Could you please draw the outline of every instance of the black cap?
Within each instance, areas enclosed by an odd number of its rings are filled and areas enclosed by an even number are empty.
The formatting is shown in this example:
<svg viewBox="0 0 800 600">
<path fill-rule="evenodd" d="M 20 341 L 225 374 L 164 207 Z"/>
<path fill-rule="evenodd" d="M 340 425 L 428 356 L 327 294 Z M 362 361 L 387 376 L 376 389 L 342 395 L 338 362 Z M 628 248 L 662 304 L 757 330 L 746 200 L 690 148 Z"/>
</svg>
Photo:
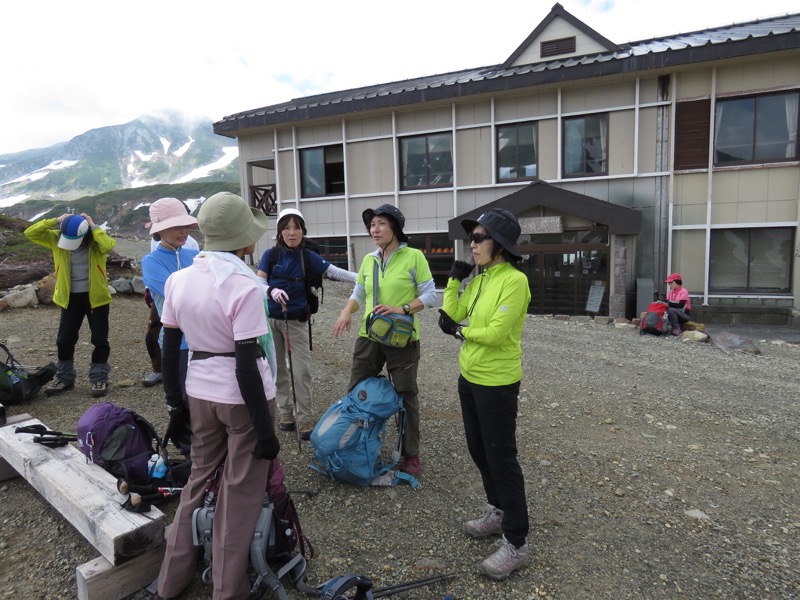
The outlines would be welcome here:
<svg viewBox="0 0 800 600">
<path fill-rule="evenodd" d="M 522 255 L 515 250 L 515 245 L 521 233 L 521 228 L 517 219 L 512 213 L 504 209 L 494 208 L 480 215 L 477 221 L 466 219 L 460 222 L 467 234 L 471 233 L 478 224 L 482 225 L 487 231 L 490 237 L 501 245 L 510 254 L 518 259 L 522 259 Z"/>
<path fill-rule="evenodd" d="M 393 229 L 395 235 L 400 242 L 408 242 L 408 237 L 403 231 L 405 220 L 404 216 L 398 208 L 389 204 L 384 204 L 374 209 L 366 209 L 362 214 L 362 219 L 368 231 L 373 217 L 377 215 L 383 215 L 391 217 L 397 226 Z"/>
</svg>

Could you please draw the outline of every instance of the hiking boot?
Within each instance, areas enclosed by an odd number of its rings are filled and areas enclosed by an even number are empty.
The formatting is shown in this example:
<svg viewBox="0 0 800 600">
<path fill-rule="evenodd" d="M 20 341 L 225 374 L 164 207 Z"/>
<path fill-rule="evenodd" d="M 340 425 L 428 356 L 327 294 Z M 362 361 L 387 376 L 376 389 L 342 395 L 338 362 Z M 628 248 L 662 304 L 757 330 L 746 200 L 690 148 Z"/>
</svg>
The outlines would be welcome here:
<svg viewBox="0 0 800 600">
<path fill-rule="evenodd" d="M 74 385 L 74 382 L 67 383 L 67 382 L 59 378 L 55 378 L 48 384 L 44 391 L 46 396 L 55 396 L 60 394 L 63 392 L 73 389 Z"/>
<path fill-rule="evenodd" d="M 503 511 L 496 508 L 492 505 L 487 503 L 485 514 L 477 519 L 467 521 L 464 525 L 464 531 L 473 538 L 484 538 L 493 535 L 502 533 L 502 526 Z"/>
<path fill-rule="evenodd" d="M 151 387 L 162 383 L 162 373 L 152 372 L 142 379 L 141 382 L 144 387 Z"/>
<path fill-rule="evenodd" d="M 529 549 L 527 542 L 522 547 L 515 547 L 504 536 L 497 542 L 500 546 L 499 549 L 483 561 L 480 565 L 480 569 L 484 574 L 492 579 L 499 580 L 505 579 L 514 571 L 520 568 L 526 564 L 528 559 Z"/>
<path fill-rule="evenodd" d="M 296 426 L 296 422 L 294 416 L 291 414 L 285 414 L 281 416 L 279 427 L 281 431 L 294 431 Z"/>
<path fill-rule="evenodd" d="M 105 396 L 108 391 L 108 381 L 98 381 L 92 383 L 91 390 L 91 396 L 96 398 Z"/>
<path fill-rule="evenodd" d="M 419 454 L 417 454 L 411 457 L 405 457 L 402 466 L 400 470 L 403 472 L 413 476 L 417 476 L 421 470 L 421 464 Z"/>
<path fill-rule="evenodd" d="M 309 440 L 312 432 L 314 428 L 315 424 L 310 422 L 304 422 L 300 424 L 299 431 L 299 437 L 303 440 Z"/>
</svg>

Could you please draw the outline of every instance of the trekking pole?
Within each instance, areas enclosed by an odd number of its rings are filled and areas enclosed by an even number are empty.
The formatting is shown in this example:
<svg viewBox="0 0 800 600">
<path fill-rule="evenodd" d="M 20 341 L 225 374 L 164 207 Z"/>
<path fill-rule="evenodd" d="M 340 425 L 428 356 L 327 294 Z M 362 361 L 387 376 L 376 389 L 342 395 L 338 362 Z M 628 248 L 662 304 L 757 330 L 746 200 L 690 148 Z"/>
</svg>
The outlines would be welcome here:
<svg viewBox="0 0 800 600">
<path fill-rule="evenodd" d="M 289 366 L 291 387 L 294 406 L 295 415 L 299 417 L 297 406 L 293 367 L 291 349 L 287 309 L 286 304 L 281 304 L 284 322 L 284 326 L 285 342 L 287 351 Z M 298 451 L 302 450 L 301 440 L 299 431 L 300 423 L 297 421 L 295 428 L 298 445 Z"/>
<path fill-rule="evenodd" d="M 449 580 L 456 577 L 455 573 L 428 577 L 404 583 L 387 586 L 372 590 L 373 598 L 383 597 L 405 592 L 409 590 Z"/>
</svg>

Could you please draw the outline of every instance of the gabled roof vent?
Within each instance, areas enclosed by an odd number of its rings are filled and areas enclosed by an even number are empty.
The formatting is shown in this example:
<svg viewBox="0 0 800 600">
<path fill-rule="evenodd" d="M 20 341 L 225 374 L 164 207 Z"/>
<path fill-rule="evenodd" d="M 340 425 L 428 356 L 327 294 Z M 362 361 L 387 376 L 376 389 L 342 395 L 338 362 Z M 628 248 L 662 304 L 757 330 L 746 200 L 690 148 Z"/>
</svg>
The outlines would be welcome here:
<svg viewBox="0 0 800 600">
<path fill-rule="evenodd" d="M 556 56 L 566 54 L 570 54 L 576 52 L 576 36 L 544 41 L 540 42 L 540 56 L 543 58 Z"/>
</svg>

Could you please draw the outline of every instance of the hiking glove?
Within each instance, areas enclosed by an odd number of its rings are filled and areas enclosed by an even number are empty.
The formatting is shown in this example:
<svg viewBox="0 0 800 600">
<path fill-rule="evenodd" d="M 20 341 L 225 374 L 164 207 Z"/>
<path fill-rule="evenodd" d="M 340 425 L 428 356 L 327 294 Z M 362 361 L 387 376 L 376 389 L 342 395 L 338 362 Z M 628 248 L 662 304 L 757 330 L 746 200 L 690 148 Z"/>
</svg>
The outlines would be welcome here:
<svg viewBox="0 0 800 600">
<path fill-rule="evenodd" d="M 269 287 L 269 294 L 273 301 L 280 304 L 287 304 L 289 299 L 288 294 L 284 290 L 274 287 Z"/>
<path fill-rule="evenodd" d="M 471 274 L 474 267 L 475 266 L 464 261 L 456 260 L 452 265 L 449 274 L 449 278 L 454 278 L 460 281 L 462 281 Z"/>
<path fill-rule="evenodd" d="M 273 435 L 271 438 L 264 440 L 258 440 L 255 448 L 252 454 L 253 454 L 255 458 L 260 459 L 274 460 L 278 456 L 280 449 L 280 444 L 277 436 Z"/>
<path fill-rule="evenodd" d="M 172 441 L 174 446 L 180 449 L 182 453 L 188 453 L 191 445 L 190 411 L 183 405 L 173 407 L 168 405 L 167 409 L 169 412 L 169 422 L 167 432 L 164 439 L 165 445 L 169 439 Z"/>
<path fill-rule="evenodd" d="M 439 309 L 440 316 L 438 322 L 438 324 L 443 333 L 455 336 L 457 331 L 460 325 L 452 319 L 443 309 Z"/>
</svg>

